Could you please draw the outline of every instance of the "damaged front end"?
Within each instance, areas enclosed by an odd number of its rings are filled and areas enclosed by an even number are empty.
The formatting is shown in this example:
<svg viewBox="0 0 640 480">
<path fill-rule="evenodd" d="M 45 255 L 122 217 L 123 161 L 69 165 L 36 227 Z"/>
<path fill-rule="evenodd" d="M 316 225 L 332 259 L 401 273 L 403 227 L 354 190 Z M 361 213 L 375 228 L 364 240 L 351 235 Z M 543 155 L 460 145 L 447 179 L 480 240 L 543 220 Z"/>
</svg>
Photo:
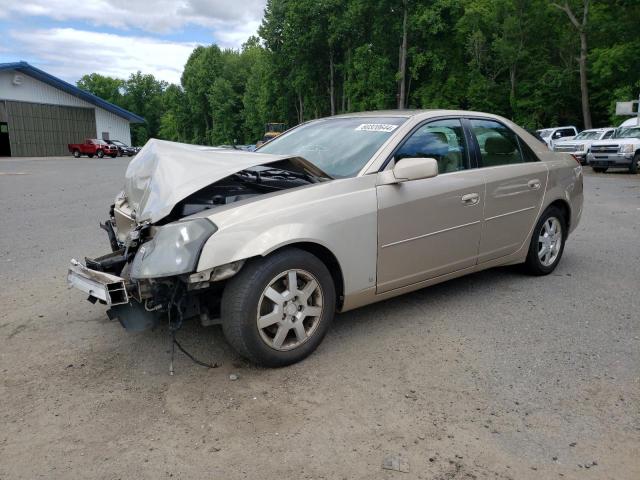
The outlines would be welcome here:
<svg viewBox="0 0 640 480">
<path fill-rule="evenodd" d="M 226 279 L 236 274 L 243 265 L 243 260 L 224 265 L 216 265 L 197 271 L 198 263 L 203 246 L 219 228 L 206 216 L 207 212 L 237 202 L 249 202 L 260 196 L 328 180 L 328 176 L 302 158 L 241 152 L 232 152 L 156 140 L 150 140 L 130 164 L 125 175 L 125 189 L 115 199 L 109 213 L 109 219 L 99 226 L 106 232 L 112 252 L 97 258 L 85 258 L 84 265 L 73 259 L 68 272 L 68 283 L 88 295 L 90 301 L 109 305 L 109 318 L 118 319 L 127 330 L 140 331 L 156 326 L 163 316 L 168 317 L 171 328 L 179 328 L 185 318 L 198 317 L 205 326 L 218 322 L 221 295 Z"/>
<path fill-rule="evenodd" d="M 210 317 L 206 302 L 199 301 L 197 290 L 202 289 L 203 283 L 209 286 L 210 276 L 204 280 L 204 272 L 199 274 L 203 279 L 192 277 L 203 245 L 218 228 L 206 218 L 180 221 L 157 227 L 144 223 L 130 230 L 123 241 L 119 241 L 114 226 L 116 220 L 115 215 L 100 226 L 107 232 L 113 252 L 97 258 L 85 258 L 85 265 L 73 259 L 68 274 L 68 283 L 89 295 L 89 301 L 103 303 L 110 307 L 107 313 L 110 318 L 117 319 L 127 330 L 140 331 L 155 327 L 164 314 L 170 314 L 173 309 L 180 319 L 201 315 L 205 321 Z"/>
</svg>

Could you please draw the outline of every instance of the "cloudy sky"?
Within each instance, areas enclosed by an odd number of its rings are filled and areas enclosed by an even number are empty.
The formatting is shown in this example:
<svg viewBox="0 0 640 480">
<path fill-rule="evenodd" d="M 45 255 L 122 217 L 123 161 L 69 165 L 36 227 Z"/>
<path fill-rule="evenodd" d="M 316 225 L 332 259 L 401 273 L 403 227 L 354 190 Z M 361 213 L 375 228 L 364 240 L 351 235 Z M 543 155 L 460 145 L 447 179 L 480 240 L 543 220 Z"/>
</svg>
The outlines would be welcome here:
<svg viewBox="0 0 640 480">
<path fill-rule="evenodd" d="M 73 83 L 84 74 L 93 72 L 123 78 L 138 70 L 170 82 L 178 83 L 185 62 L 195 46 L 216 43 L 222 47 L 238 48 L 250 35 L 255 34 L 260 23 L 266 0 L 0 0 L 0 62 L 24 60 L 46 71 Z"/>
</svg>

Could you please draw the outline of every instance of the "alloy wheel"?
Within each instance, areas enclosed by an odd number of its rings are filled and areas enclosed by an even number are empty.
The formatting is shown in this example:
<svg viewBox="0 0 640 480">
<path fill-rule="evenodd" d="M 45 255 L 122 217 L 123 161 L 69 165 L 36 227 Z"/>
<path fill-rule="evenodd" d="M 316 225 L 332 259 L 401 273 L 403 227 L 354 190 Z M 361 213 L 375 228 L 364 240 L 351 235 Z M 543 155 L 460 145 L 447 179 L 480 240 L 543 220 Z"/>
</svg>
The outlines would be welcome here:
<svg viewBox="0 0 640 480">
<path fill-rule="evenodd" d="M 563 237 L 562 227 L 560 221 L 555 217 L 549 217 L 544 223 L 540 231 L 538 242 L 538 258 L 543 266 L 548 267 L 554 264 L 561 250 Z"/>
<path fill-rule="evenodd" d="M 324 296 L 319 282 L 311 273 L 300 269 L 293 269 L 284 272 L 273 278 L 263 291 L 258 303 L 257 318 L 257 326 L 262 340 L 270 347 L 279 351 L 287 351 L 297 348 L 309 339 L 315 333 L 322 317 Z"/>
</svg>

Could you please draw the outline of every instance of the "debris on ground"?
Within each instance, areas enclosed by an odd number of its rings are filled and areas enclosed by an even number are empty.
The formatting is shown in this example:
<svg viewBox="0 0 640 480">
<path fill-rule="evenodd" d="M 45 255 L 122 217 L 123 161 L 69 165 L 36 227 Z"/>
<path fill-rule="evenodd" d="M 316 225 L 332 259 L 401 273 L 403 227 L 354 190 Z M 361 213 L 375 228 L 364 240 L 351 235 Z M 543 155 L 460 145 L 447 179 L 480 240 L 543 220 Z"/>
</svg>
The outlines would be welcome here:
<svg viewBox="0 0 640 480">
<path fill-rule="evenodd" d="M 408 460 L 398 454 L 390 453 L 386 453 L 383 460 L 383 469 L 396 471 L 404 473 L 409 473 L 409 467 Z"/>
</svg>

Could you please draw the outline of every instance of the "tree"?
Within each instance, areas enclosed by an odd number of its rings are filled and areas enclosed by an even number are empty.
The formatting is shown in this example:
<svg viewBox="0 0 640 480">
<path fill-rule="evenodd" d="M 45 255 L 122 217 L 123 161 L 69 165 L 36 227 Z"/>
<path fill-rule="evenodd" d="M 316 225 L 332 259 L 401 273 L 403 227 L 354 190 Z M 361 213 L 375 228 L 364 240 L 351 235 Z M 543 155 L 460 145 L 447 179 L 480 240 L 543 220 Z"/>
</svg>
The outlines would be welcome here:
<svg viewBox="0 0 640 480">
<path fill-rule="evenodd" d="M 583 121 L 586 129 L 592 128 L 591 115 L 589 101 L 589 94 L 587 76 L 587 57 L 588 53 L 587 38 L 587 28 L 590 0 L 582 0 L 582 16 L 581 21 L 577 18 L 567 0 L 563 4 L 551 3 L 556 8 L 562 10 L 566 14 L 574 28 L 577 30 L 580 40 L 580 52 L 579 61 L 580 81 Z"/>
<path fill-rule="evenodd" d="M 81 79 L 76 83 L 79 88 L 99 97 L 111 103 L 118 104 L 122 101 L 124 85 L 124 80 L 101 75 L 97 73 L 93 73 L 81 77 Z"/>
<path fill-rule="evenodd" d="M 501 114 L 530 129 L 560 124 L 605 125 L 621 121 L 614 114 L 615 101 L 635 98 L 640 92 L 640 63 L 633 60 L 640 49 L 640 38 L 637 34 L 640 2 L 634 0 L 267 0 L 264 17 L 257 36 L 251 38 L 239 49 L 224 50 L 215 45 L 195 47 L 184 67 L 180 85 L 168 85 L 140 72 L 124 80 L 93 74 L 82 77 L 80 87 L 145 117 L 148 123 L 131 127 L 137 143 L 154 136 L 185 142 L 212 144 L 239 142 L 254 143 L 263 136 L 265 122 L 282 122 L 291 126 L 306 120 L 342 112 L 398 108 L 439 108 L 472 109 Z M 573 26 L 567 29 L 567 17 Z"/>
<path fill-rule="evenodd" d="M 408 32 L 408 0 L 403 0 L 402 5 L 403 18 L 402 25 L 402 40 L 400 48 L 399 63 L 399 86 L 398 105 L 398 109 L 402 109 L 406 107 L 406 77 Z"/>
</svg>

